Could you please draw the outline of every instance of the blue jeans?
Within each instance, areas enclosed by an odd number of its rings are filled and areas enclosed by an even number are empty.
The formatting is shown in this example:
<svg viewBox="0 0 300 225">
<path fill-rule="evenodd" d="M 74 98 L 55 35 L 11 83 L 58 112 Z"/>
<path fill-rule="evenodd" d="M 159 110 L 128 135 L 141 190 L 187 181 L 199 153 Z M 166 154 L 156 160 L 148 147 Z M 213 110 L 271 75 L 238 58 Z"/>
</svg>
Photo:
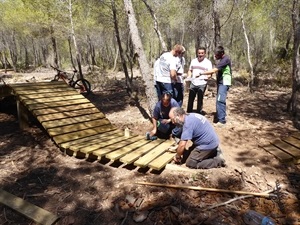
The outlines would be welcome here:
<svg viewBox="0 0 300 225">
<path fill-rule="evenodd" d="M 229 89 L 229 87 L 228 85 L 218 84 L 217 94 L 216 105 L 216 111 L 218 122 L 225 124 L 226 122 L 226 103 L 227 93 Z"/>
<path fill-rule="evenodd" d="M 180 107 L 182 107 L 184 94 L 184 84 L 182 83 L 175 83 L 174 88 L 175 95 L 174 98 L 178 103 Z"/>
<path fill-rule="evenodd" d="M 168 92 L 172 95 L 173 99 L 174 97 L 174 87 L 173 83 L 164 83 L 156 81 L 157 90 L 158 98 L 161 99 L 162 94 Z"/>
</svg>

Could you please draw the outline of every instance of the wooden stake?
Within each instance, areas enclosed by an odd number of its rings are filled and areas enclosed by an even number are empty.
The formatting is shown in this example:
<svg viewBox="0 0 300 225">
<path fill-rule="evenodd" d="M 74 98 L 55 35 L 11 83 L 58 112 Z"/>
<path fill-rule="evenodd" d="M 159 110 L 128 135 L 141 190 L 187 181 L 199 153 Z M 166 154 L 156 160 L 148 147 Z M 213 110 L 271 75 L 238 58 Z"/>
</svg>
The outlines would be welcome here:
<svg viewBox="0 0 300 225">
<path fill-rule="evenodd" d="M 180 189 L 188 189 L 200 191 L 218 192 L 225 193 L 237 194 L 244 195 L 249 195 L 261 197 L 268 197 L 266 198 L 273 196 L 273 195 L 269 193 L 270 191 L 258 193 L 256 192 L 238 191 L 222 189 L 208 188 L 192 186 L 179 185 L 165 184 L 156 183 L 144 182 L 136 182 L 136 184 L 153 186 L 162 187 L 166 187 Z"/>
</svg>

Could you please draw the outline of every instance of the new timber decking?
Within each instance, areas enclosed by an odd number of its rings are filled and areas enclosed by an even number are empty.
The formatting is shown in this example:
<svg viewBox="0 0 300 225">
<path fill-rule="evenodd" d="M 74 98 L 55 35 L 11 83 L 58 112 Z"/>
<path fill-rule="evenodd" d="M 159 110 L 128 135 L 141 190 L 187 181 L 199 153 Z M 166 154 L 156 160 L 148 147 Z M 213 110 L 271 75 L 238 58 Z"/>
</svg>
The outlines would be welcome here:
<svg viewBox="0 0 300 225">
<path fill-rule="evenodd" d="M 63 82 L 41 82 L 39 83 L 33 83 L 11 84 L 0 87 L 0 92 L 2 96 L 7 95 L 13 95 L 17 98 L 18 115 L 21 128 L 27 126 L 27 121 L 30 114 L 36 118 L 51 138 L 61 150 L 75 156 L 90 157 L 98 160 L 105 158 L 113 161 L 117 160 L 125 164 L 131 164 L 138 167 L 148 167 L 154 170 L 161 170 L 172 160 L 174 153 L 167 152 L 168 147 L 173 143 L 168 140 L 157 140 L 153 141 L 145 140 L 144 136 L 124 136 L 124 131 L 118 129 L 114 126 L 110 122 L 101 111 L 94 106 L 91 102 L 72 88 Z"/>
</svg>

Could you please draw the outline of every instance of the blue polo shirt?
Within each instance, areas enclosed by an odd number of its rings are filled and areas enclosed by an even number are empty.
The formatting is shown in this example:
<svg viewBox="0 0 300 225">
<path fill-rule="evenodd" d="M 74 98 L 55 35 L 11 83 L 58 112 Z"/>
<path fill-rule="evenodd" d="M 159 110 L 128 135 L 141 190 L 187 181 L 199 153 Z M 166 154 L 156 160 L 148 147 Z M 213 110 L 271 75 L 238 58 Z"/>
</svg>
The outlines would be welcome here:
<svg viewBox="0 0 300 225">
<path fill-rule="evenodd" d="M 181 140 L 191 140 L 198 149 L 205 150 L 211 150 L 219 146 L 219 139 L 213 127 L 207 119 L 203 116 L 199 114 L 194 113 L 190 113 L 185 116 L 182 135 L 181 136 Z"/>
</svg>

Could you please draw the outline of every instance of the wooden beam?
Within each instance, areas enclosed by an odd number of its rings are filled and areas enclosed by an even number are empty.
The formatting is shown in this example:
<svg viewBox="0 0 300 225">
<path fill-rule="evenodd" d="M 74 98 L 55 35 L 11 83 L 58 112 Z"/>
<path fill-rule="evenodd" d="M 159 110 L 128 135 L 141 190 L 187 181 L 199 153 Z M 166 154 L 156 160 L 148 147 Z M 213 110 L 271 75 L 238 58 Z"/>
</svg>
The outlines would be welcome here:
<svg viewBox="0 0 300 225">
<path fill-rule="evenodd" d="M 136 182 L 136 184 L 153 186 L 160 187 L 164 187 L 180 189 L 187 189 L 199 191 L 219 192 L 222 193 L 238 194 L 245 195 L 249 195 L 261 197 L 269 197 L 273 195 L 268 192 L 254 192 L 242 191 L 228 190 L 224 189 L 208 188 L 196 186 L 179 185 L 171 184 L 162 184 L 158 183 L 142 182 Z"/>
<path fill-rule="evenodd" d="M 25 129 L 29 127 L 29 112 L 25 106 L 18 100 L 16 101 L 17 103 L 17 110 L 19 125 L 20 129 Z"/>
<path fill-rule="evenodd" d="M 43 209 L 24 200 L 23 199 L 13 195 L 1 189 L 0 190 L 0 202 L 5 205 L 20 213 L 30 219 L 40 224 L 45 225 L 52 225 L 56 223 L 59 219 L 59 217 Z"/>
</svg>

